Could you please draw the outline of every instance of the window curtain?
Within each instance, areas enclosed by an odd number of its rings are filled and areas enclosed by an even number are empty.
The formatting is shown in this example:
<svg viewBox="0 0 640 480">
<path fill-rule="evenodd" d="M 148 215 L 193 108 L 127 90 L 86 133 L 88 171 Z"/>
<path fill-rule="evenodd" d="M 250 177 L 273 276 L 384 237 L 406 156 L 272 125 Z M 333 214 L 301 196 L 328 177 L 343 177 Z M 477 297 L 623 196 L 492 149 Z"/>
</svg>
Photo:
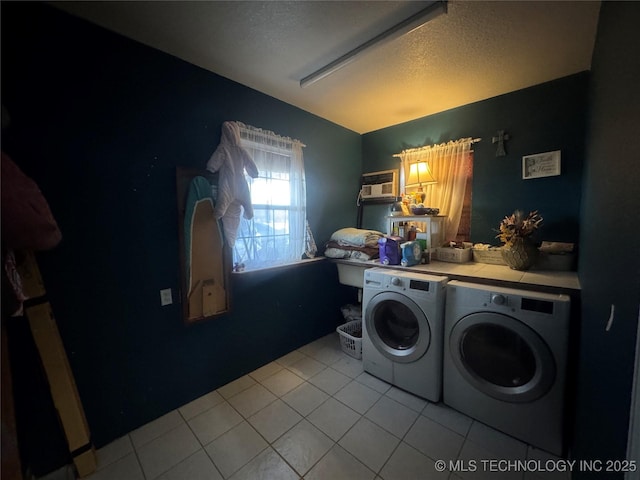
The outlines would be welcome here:
<svg viewBox="0 0 640 480">
<path fill-rule="evenodd" d="M 425 207 L 440 208 L 440 215 L 446 215 L 445 230 L 445 239 L 450 240 L 456 239 L 461 217 L 465 195 L 466 181 L 471 169 L 473 152 L 471 148 L 474 141 L 471 137 L 440 144 L 405 150 L 396 156 L 401 157 L 401 182 L 408 176 L 409 168 L 412 163 L 421 162 L 427 162 L 437 183 L 423 186 L 426 195 L 424 203 Z M 417 187 L 404 190 L 415 191 Z M 404 183 L 400 186 L 404 188 Z"/>
<path fill-rule="evenodd" d="M 303 155 L 304 144 L 300 141 L 278 135 L 273 132 L 249 126 L 238 121 L 242 146 L 249 152 L 257 166 L 260 175 L 256 179 L 246 176 L 251 193 L 255 216 L 252 224 L 243 219 L 242 232 L 251 232 L 248 236 L 272 236 L 273 243 L 258 242 L 262 251 L 250 255 L 248 268 L 260 268 L 300 260 L 305 250 L 306 218 L 306 190 Z M 268 229 L 261 232 L 256 223 L 261 223 L 260 227 Z"/>
</svg>

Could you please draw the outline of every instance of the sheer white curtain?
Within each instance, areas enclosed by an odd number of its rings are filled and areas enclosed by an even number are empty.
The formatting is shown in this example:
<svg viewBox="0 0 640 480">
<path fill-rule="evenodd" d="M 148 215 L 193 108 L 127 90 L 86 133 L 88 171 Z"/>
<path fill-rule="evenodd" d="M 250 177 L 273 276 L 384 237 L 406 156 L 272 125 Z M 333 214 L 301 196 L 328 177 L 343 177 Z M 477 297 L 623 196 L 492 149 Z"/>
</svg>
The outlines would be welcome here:
<svg viewBox="0 0 640 480">
<path fill-rule="evenodd" d="M 411 163 L 427 162 L 437 184 L 423 186 L 426 196 L 424 203 L 426 207 L 439 208 L 440 214 L 447 216 L 445 232 L 445 239 L 455 239 L 458 231 L 465 195 L 466 181 L 471 169 L 472 152 L 471 147 L 474 141 L 471 137 L 440 144 L 405 150 L 398 155 L 402 161 L 403 177 L 407 177 Z M 406 189 L 412 191 L 418 188 L 414 187 Z"/>
<path fill-rule="evenodd" d="M 260 173 L 256 179 L 246 176 L 251 193 L 254 216 L 252 220 L 242 219 L 239 236 L 234 249 L 234 262 L 244 264 L 247 269 L 261 268 L 300 260 L 305 250 L 306 216 L 306 190 L 303 155 L 303 144 L 299 141 L 237 122 L 240 127 L 241 145 L 250 153 Z"/>
</svg>

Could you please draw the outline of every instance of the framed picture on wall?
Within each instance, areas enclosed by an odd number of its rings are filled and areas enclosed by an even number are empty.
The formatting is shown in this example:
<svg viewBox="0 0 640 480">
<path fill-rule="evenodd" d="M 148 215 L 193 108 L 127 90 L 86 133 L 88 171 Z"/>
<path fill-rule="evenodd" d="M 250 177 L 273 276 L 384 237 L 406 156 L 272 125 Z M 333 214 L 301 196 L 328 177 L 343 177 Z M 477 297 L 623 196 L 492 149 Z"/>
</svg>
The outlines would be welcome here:
<svg viewBox="0 0 640 480">
<path fill-rule="evenodd" d="M 561 175 L 561 151 L 559 150 L 554 151 L 530 155 L 522 157 L 522 179 L 529 179 Z"/>
</svg>

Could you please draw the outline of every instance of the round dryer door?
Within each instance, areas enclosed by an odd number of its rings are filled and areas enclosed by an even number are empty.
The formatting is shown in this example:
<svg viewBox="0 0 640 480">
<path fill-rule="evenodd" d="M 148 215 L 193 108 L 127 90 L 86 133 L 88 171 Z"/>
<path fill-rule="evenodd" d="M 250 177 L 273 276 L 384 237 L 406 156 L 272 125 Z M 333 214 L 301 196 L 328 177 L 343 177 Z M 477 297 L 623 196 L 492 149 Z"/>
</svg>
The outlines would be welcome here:
<svg viewBox="0 0 640 480">
<path fill-rule="evenodd" d="M 556 368 L 552 353 L 547 345 L 535 331 L 513 317 L 493 312 L 478 312 L 466 316 L 459 320 L 451 330 L 449 343 L 452 359 L 459 371 L 468 382 L 484 393 L 494 398 L 510 402 L 529 402 L 540 398 L 552 387 L 556 374 Z"/>
<path fill-rule="evenodd" d="M 431 333 L 428 320 L 425 314 L 414 301 L 404 295 L 394 292 L 384 292 L 374 296 L 368 303 L 365 312 L 366 331 L 372 344 L 386 357 L 396 362 L 409 363 L 421 358 L 428 349 L 431 339 Z"/>
</svg>

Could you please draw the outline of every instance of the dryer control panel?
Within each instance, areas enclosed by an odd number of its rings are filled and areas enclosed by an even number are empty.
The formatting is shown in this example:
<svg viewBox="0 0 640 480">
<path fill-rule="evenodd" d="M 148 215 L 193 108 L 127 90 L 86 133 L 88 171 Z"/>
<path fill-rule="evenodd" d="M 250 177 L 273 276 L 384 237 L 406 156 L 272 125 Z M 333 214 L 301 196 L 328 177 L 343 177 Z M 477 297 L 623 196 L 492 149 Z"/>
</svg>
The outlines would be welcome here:
<svg viewBox="0 0 640 480">
<path fill-rule="evenodd" d="M 490 293 L 490 304 L 497 306 L 507 306 L 524 311 L 528 311 L 552 315 L 554 312 L 554 303 L 553 301 L 536 298 L 528 298 L 522 295 L 521 291 L 519 295 L 511 297 L 503 293 Z"/>
<path fill-rule="evenodd" d="M 525 298 L 521 298 L 521 304 L 520 306 L 521 310 L 525 310 L 530 311 L 548 314 L 553 314 L 554 310 L 554 302 L 544 300 L 528 298 L 524 297 Z"/>
<path fill-rule="evenodd" d="M 426 281 L 417 280 L 411 279 L 409 283 L 410 289 L 417 290 L 425 291 L 429 291 L 430 287 L 430 282 Z"/>
</svg>

